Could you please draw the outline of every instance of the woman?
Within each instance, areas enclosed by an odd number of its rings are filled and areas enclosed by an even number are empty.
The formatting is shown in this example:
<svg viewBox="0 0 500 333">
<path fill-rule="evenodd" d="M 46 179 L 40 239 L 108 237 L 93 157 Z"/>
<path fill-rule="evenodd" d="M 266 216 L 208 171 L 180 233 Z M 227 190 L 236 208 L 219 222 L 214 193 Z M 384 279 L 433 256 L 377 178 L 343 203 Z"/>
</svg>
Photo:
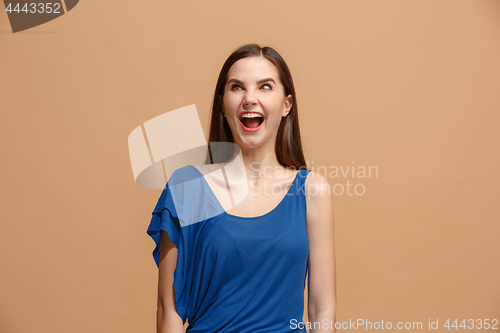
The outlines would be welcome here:
<svg viewBox="0 0 500 333">
<path fill-rule="evenodd" d="M 226 162 L 236 154 L 231 150 L 214 154 L 213 142 L 228 142 L 236 144 L 241 151 L 249 191 L 247 196 L 234 207 L 217 215 L 186 226 L 179 217 L 179 205 L 174 207 L 173 195 L 169 180 L 156 206 L 148 232 L 158 244 L 153 253 L 159 269 L 157 332 L 184 333 L 183 324 L 188 320 L 187 332 L 232 332 L 236 333 L 271 332 L 307 332 L 303 322 L 305 277 L 308 271 L 308 312 L 310 332 L 334 332 L 335 310 L 336 306 L 333 207 L 329 184 L 323 176 L 307 170 L 300 140 L 296 96 L 290 71 L 281 56 L 272 48 L 249 44 L 234 51 L 223 65 L 215 90 L 210 125 L 209 139 L 213 163 Z M 183 174 L 202 175 L 197 168 L 182 168 Z M 212 191 L 208 191 L 208 202 L 218 202 Z M 202 176 L 203 186 L 210 187 Z"/>
</svg>

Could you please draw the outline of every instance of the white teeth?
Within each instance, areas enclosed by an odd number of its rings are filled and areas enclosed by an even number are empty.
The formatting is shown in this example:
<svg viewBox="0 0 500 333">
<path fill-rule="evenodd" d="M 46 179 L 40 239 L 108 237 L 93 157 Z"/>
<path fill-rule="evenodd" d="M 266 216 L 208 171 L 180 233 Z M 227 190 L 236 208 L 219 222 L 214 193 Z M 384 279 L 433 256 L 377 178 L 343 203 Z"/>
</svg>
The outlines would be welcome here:
<svg viewBox="0 0 500 333">
<path fill-rule="evenodd" d="M 241 115 L 241 118 L 248 118 L 263 117 L 261 114 L 257 113 L 246 113 Z"/>
</svg>

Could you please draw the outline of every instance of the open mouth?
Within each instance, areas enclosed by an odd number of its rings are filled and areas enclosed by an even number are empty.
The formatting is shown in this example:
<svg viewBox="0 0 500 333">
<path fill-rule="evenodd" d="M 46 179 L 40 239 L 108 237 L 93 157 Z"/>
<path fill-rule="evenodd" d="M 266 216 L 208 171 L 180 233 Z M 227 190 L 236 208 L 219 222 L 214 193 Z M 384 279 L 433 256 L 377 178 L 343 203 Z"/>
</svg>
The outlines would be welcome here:
<svg viewBox="0 0 500 333">
<path fill-rule="evenodd" d="M 246 112 L 241 114 L 239 119 L 242 126 L 245 131 L 257 131 L 261 126 L 264 121 L 264 117 L 261 113 L 253 112 Z"/>
</svg>

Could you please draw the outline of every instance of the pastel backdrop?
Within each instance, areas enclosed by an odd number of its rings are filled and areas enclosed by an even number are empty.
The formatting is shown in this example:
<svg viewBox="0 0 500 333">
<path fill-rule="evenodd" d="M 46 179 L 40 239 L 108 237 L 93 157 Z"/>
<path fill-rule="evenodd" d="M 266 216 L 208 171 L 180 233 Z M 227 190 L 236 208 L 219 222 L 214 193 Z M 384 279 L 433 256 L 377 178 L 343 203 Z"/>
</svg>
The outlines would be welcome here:
<svg viewBox="0 0 500 333">
<path fill-rule="evenodd" d="M 142 189 L 134 183 L 126 140 L 132 130 L 146 121 L 171 110 L 195 103 L 205 135 L 208 131 L 209 112 L 218 73 L 226 57 L 239 46 L 252 42 L 277 49 L 289 63 L 296 87 L 303 144 L 308 165 L 325 174 L 336 193 L 334 197 L 337 270 L 338 322 L 361 319 L 373 322 L 422 322 L 425 331 L 429 321 L 439 320 L 439 332 L 447 319 L 500 319 L 499 166 L 500 2 L 494 0 L 344 1 L 173 1 L 85 0 L 66 15 L 34 28 L 13 35 L 5 11 L 0 12 L 0 108 L 2 120 L 1 140 L 0 307 L 0 333 L 42 332 L 155 332 L 158 271 L 152 258 L 153 240 L 145 233 L 161 190 Z M 370 177 L 330 174 L 330 170 L 375 166 Z M 359 194 L 347 195 L 347 182 L 356 186 Z"/>
</svg>

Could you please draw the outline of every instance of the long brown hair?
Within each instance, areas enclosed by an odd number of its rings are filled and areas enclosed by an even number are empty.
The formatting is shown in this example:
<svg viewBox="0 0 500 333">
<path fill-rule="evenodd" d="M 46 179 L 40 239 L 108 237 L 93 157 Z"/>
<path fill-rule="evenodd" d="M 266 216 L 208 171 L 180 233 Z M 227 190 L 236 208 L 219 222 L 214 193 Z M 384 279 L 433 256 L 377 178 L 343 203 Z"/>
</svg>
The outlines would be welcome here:
<svg viewBox="0 0 500 333">
<path fill-rule="evenodd" d="M 210 144 L 220 142 L 227 142 L 234 143 L 234 139 L 229 125 L 223 113 L 222 106 L 226 83 L 227 83 L 229 70 L 234 63 L 243 58 L 253 56 L 263 56 L 274 64 L 278 71 L 280 79 L 284 87 L 285 92 L 285 96 L 292 95 L 292 107 L 287 116 L 281 119 L 276 139 L 275 152 L 278 161 L 283 167 L 298 169 L 307 169 L 303 153 L 299 127 L 297 101 L 291 73 L 286 63 L 279 53 L 270 47 L 261 47 L 257 44 L 247 44 L 235 50 L 227 59 L 223 65 L 216 84 L 212 106 L 209 129 L 209 152 L 212 156 L 209 160 L 208 155 L 206 163 L 216 163 L 227 162 L 233 155 L 234 145 L 230 145 Z"/>
</svg>

